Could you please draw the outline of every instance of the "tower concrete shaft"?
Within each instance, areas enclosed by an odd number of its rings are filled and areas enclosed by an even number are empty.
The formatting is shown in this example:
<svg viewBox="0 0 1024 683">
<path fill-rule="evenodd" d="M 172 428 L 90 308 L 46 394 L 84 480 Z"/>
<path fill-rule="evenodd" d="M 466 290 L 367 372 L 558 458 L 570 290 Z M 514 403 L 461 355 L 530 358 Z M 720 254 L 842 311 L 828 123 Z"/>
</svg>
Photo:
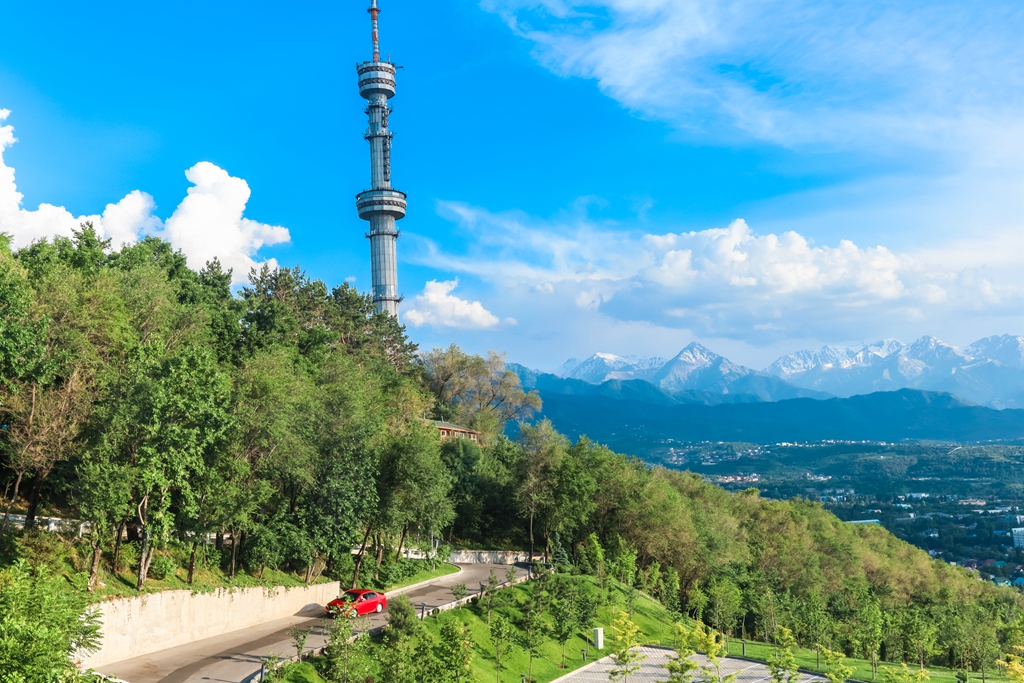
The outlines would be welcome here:
<svg viewBox="0 0 1024 683">
<path fill-rule="evenodd" d="M 396 93 L 396 67 L 389 61 L 381 62 L 379 53 L 377 0 L 373 0 L 369 11 L 372 21 L 373 60 L 356 65 L 360 95 L 368 101 L 367 112 L 369 124 L 364 136 L 370 144 L 371 172 L 371 189 L 359 193 L 356 198 L 359 217 L 370 222 L 367 236 L 370 240 L 371 252 L 372 294 L 377 310 L 397 317 L 401 298 L 398 293 L 396 243 L 399 235 L 395 222 L 404 217 L 406 212 L 406 194 L 391 187 L 390 156 L 392 137 L 387 125 L 391 111 L 389 101 Z"/>
</svg>

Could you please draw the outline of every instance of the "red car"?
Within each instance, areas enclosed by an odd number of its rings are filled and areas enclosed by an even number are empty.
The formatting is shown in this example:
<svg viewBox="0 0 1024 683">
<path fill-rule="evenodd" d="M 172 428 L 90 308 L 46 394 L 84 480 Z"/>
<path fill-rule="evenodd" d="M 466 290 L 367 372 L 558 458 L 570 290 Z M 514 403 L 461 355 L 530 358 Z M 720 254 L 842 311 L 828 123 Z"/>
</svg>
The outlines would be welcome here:
<svg viewBox="0 0 1024 683">
<path fill-rule="evenodd" d="M 326 613 L 331 614 L 342 614 L 349 617 L 355 617 L 374 612 L 378 613 L 387 608 L 387 599 L 384 593 L 363 589 L 353 589 L 347 591 L 326 606 Z"/>
</svg>

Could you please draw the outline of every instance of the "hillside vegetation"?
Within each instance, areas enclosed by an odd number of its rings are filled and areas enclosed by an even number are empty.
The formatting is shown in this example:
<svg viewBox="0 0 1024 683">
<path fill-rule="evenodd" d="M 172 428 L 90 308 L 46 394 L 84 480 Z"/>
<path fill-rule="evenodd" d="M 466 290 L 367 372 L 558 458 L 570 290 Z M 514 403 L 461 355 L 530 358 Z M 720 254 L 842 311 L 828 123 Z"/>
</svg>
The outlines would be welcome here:
<svg viewBox="0 0 1024 683">
<path fill-rule="evenodd" d="M 689 473 L 670 471 L 614 452 L 583 437 L 571 442 L 546 421 L 521 424 L 516 441 L 502 437 L 506 423 L 529 419 L 542 405 L 495 352 L 479 358 L 452 347 L 419 354 L 395 319 L 374 313 L 371 298 L 345 285 L 333 289 L 295 269 L 252 271 L 247 285 L 232 291 L 232 276 L 213 261 L 196 273 L 168 244 L 152 238 L 114 251 L 86 225 L 74 238 L 43 241 L 14 253 L 0 244 L 0 410 L 3 414 L 1 490 L 5 491 L 0 582 L 0 671 L 60 671 L 75 648 L 91 644 L 94 634 L 67 633 L 62 646 L 41 651 L 20 645 L 51 627 L 33 621 L 32 585 L 68 591 L 70 614 L 114 586 L 141 593 L 167 582 L 196 587 L 210 578 L 239 585 L 284 576 L 307 583 L 326 576 L 351 584 L 393 585 L 422 568 L 401 558 L 404 547 L 432 548 L 432 543 L 454 544 L 524 548 L 586 574 L 603 575 L 649 593 L 670 610 L 704 620 L 722 632 L 770 637 L 785 624 L 800 640 L 894 660 L 932 660 L 985 668 L 1022 638 L 1018 593 L 981 583 L 877 529 L 846 525 L 814 503 L 763 500 L 755 491 L 730 494 Z M 481 431 L 481 446 L 467 440 L 444 441 L 425 417 L 454 421 Z M 79 541 L 67 530 L 52 535 L 35 524 L 41 514 L 87 522 L 92 529 Z M 24 512 L 28 530 L 16 529 L 5 512 Z M 27 676 L 28 683 L 57 679 Z"/>
</svg>

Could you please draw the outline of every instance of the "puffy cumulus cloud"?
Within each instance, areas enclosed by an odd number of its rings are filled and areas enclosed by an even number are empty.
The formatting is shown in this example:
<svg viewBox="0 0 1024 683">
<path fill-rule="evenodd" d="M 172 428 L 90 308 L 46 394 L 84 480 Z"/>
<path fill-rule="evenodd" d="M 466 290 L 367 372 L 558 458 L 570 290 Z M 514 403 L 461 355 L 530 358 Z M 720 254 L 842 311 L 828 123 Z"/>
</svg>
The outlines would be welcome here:
<svg viewBox="0 0 1024 683">
<path fill-rule="evenodd" d="M 39 239 L 60 235 L 70 237 L 82 222 L 91 221 L 101 236 L 109 238 L 115 246 L 136 241 L 140 232 L 157 228 L 160 220 L 151 214 L 155 206 L 151 195 L 135 190 L 116 203 L 107 205 L 102 215 L 73 216 L 66 208 L 44 203 L 34 210 L 22 208 L 23 195 L 17 190 L 14 168 L 7 166 L 3 159 L 3 152 L 17 142 L 12 125 L 0 125 L 0 230 L 11 235 L 13 247 L 19 248 Z M 5 121 L 10 114 L 10 110 L 0 110 L 0 122 Z"/>
<path fill-rule="evenodd" d="M 263 224 L 244 217 L 244 210 L 251 191 L 243 179 L 232 177 L 224 170 L 208 162 L 200 162 L 184 173 L 193 185 L 165 225 L 154 213 L 156 206 L 151 196 L 136 189 L 117 202 L 106 205 L 102 214 L 75 216 L 63 207 L 45 203 L 32 210 L 23 207 L 23 196 L 16 187 L 15 169 L 4 164 L 3 152 L 16 142 L 13 126 L 0 125 L 0 231 L 8 233 L 15 248 L 26 246 L 36 240 L 58 236 L 70 236 L 84 222 L 91 221 L 101 237 L 110 239 L 114 248 L 133 243 L 146 233 L 167 239 L 185 254 L 191 267 L 200 268 L 217 256 L 225 267 L 233 269 L 235 283 L 245 281 L 250 269 L 261 264 L 253 258 L 261 247 L 290 241 L 287 228 Z M 0 124 L 9 117 L 10 110 L 0 110 Z M 272 258 L 267 263 L 277 266 Z"/>
<path fill-rule="evenodd" d="M 250 270 L 259 264 L 252 258 L 261 247 L 288 242 L 290 238 L 287 228 L 265 224 L 245 218 L 243 212 L 252 192 L 245 180 L 231 176 L 224 170 L 209 162 L 200 162 L 185 172 L 186 177 L 193 185 L 166 223 L 160 235 L 182 250 L 192 268 L 199 268 L 216 256 L 226 268 L 233 269 L 236 282 L 244 281 Z M 266 262 L 276 268 L 276 261 L 272 258 Z"/>
<path fill-rule="evenodd" d="M 403 312 L 403 319 L 415 327 L 427 325 L 437 328 L 482 329 L 492 329 L 501 324 L 499 318 L 491 313 L 478 301 L 471 302 L 457 297 L 451 294 L 458 285 L 458 279 L 441 282 L 433 280 L 426 283 L 423 293 L 414 298 L 413 307 Z M 514 320 L 506 318 L 505 324 L 515 324 Z"/>
<path fill-rule="evenodd" d="M 1007 154 L 1007 136 L 1024 137 L 1020 114 L 1024 99 L 1024 43 L 1018 39 L 1024 28 L 1024 16 L 1014 0 L 994 0 L 980 8 L 972 4 L 913 0 L 895 4 L 878 0 L 855 3 L 823 0 L 481 0 L 482 8 L 501 15 L 513 30 L 533 43 L 538 60 L 556 73 L 595 79 L 604 93 L 633 110 L 671 122 L 681 129 L 735 142 L 737 136 L 786 144 L 885 150 L 894 141 L 961 152 Z"/>
<path fill-rule="evenodd" d="M 768 343 L 787 338 L 853 339 L 903 330 L 908 320 L 937 325 L 967 317 L 1008 315 L 1023 303 L 1024 283 L 1014 268 L 996 270 L 974 264 L 935 264 L 909 253 L 899 253 L 880 245 L 865 246 L 846 239 L 832 245 L 818 245 L 797 232 L 758 234 L 742 219 L 725 227 L 691 232 L 646 233 L 574 219 L 547 221 L 517 213 L 495 214 L 470 206 L 455 205 L 442 208 L 471 235 L 465 253 L 449 254 L 422 236 L 414 240 L 413 260 L 488 281 L 515 302 L 514 314 L 529 327 L 535 315 L 562 317 L 567 311 L 594 312 L 608 319 L 683 330 L 705 337 L 741 339 L 753 343 Z M 450 291 L 443 282 L 433 294 L 439 297 Z"/>
</svg>

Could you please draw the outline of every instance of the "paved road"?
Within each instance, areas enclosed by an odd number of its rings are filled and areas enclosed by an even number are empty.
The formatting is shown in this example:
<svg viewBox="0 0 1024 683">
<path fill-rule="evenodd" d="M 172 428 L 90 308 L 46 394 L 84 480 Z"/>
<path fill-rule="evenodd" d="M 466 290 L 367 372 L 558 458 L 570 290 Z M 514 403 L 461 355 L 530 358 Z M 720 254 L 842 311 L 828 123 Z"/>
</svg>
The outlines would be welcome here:
<svg viewBox="0 0 1024 683">
<path fill-rule="evenodd" d="M 641 652 L 647 656 L 639 672 L 630 675 L 630 679 L 647 683 L 668 681 L 668 672 L 661 666 L 675 656 L 673 652 L 664 648 L 640 647 Z M 737 683 L 764 683 L 771 680 L 767 667 L 763 664 L 732 658 L 726 658 L 721 661 L 723 674 L 738 673 Z M 610 657 L 605 657 L 591 665 L 557 679 L 554 683 L 606 683 L 610 681 L 609 673 L 613 666 Z M 824 683 L 826 679 L 818 675 L 802 674 L 801 683 Z M 707 661 L 702 655 L 695 655 L 692 659 L 706 665 Z"/>
<path fill-rule="evenodd" d="M 309 613 L 299 614 L 220 636 L 100 667 L 102 673 L 133 683 L 247 683 L 259 672 L 261 658 L 270 654 L 294 656 L 295 650 L 286 631 L 293 626 L 311 630 L 306 649 L 321 648 L 325 643 L 325 635 L 322 630 L 322 610 Z M 503 582 L 507 565 L 461 564 L 459 573 L 441 577 L 422 587 L 388 592 L 389 598 L 400 593 L 406 593 L 417 608 L 426 603 L 428 610 L 454 601 L 451 586 L 464 583 L 471 592 L 478 591 L 481 583 L 486 581 L 492 569 Z M 363 618 L 369 628 L 385 624 L 386 612 Z M 526 569 L 518 569 L 520 575 L 526 575 Z"/>
</svg>

